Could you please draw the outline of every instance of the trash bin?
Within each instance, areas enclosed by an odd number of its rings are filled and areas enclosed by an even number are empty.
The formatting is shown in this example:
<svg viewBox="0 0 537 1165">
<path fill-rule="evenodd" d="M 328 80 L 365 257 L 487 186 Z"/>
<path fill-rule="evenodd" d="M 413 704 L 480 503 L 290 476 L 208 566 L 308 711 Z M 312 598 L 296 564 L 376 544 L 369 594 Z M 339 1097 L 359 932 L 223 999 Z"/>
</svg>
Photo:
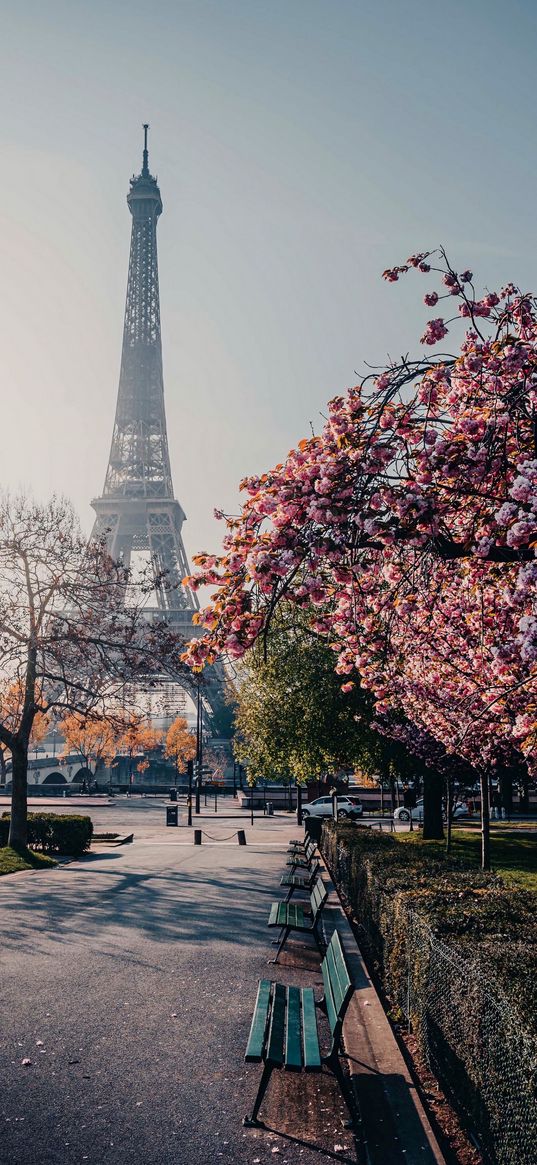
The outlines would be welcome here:
<svg viewBox="0 0 537 1165">
<path fill-rule="evenodd" d="M 323 818 L 307 814 L 304 818 L 304 823 L 305 833 L 315 841 L 318 843 L 321 837 Z"/>
<path fill-rule="evenodd" d="M 178 805 L 172 806 L 167 806 L 166 811 L 166 826 L 178 826 Z"/>
<path fill-rule="evenodd" d="M 274 806 L 272 802 L 268 801 L 266 805 L 266 811 L 268 816 L 273 816 L 274 814 Z"/>
<path fill-rule="evenodd" d="M 170 788 L 169 791 L 169 797 L 171 802 L 177 802 L 177 789 L 175 788 Z"/>
</svg>

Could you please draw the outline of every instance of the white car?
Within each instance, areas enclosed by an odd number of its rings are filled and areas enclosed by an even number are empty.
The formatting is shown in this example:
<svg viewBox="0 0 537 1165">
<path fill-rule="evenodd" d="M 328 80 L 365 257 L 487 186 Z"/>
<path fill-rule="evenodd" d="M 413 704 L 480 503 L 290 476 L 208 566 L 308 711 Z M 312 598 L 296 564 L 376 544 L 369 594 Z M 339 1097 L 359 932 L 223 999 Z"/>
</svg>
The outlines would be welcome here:
<svg viewBox="0 0 537 1165">
<path fill-rule="evenodd" d="M 337 796 L 337 813 L 338 819 L 353 818 L 360 817 L 364 811 L 361 803 L 358 798 L 351 799 L 345 796 Z M 307 816 L 332 817 L 333 809 L 332 800 L 332 796 L 323 796 L 303 806 L 303 816 Z"/>
<path fill-rule="evenodd" d="M 395 821 L 410 822 L 411 811 L 412 813 L 412 821 L 423 822 L 423 798 L 419 798 L 415 807 L 411 810 L 408 808 L 401 806 L 395 810 L 393 816 Z M 464 802 L 459 802 L 453 805 L 452 818 L 453 820 L 468 814 L 468 805 Z"/>
</svg>

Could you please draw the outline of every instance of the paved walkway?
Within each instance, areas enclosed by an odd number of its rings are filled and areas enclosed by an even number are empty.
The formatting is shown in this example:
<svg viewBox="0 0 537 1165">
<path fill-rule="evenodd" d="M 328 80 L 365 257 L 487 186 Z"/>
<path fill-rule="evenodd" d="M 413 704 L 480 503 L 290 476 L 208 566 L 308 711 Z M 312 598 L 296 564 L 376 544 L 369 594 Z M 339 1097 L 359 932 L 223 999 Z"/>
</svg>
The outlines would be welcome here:
<svg viewBox="0 0 537 1165">
<path fill-rule="evenodd" d="M 287 838 L 297 831 L 288 818 L 262 819 L 247 831 L 249 846 L 240 848 L 233 839 L 192 846 L 190 830 L 164 828 L 164 806 L 122 803 L 93 812 L 97 828 L 121 826 L 124 833 L 135 831 L 134 845 L 105 851 L 51 872 L 33 872 L 0 879 L 0 903 L 4 924 L 1 958 L 2 1012 L 0 1047 L 0 1160 L 11 1165 L 73 1165 L 81 1162 L 144 1165 L 231 1163 L 357 1161 L 352 1134 L 342 1126 L 347 1112 L 330 1077 L 297 1077 L 275 1073 L 263 1112 L 268 1130 L 242 1130 L 241 1121 L 255 1094 L 260 1069 L 242 1062 L 258 977 L 266 976 L 270 934 L 266 926 L 269 903 L 277 894 Z M 320 983 L 317 953 L 306 941 L 292 945 L 277 977 L 288 983 Z M 224 838 L 245 821 L 207 815 L 198 823 L 217 838 Z M 383 1165 L 412 1160 L 390 1137 L 382 1158 Z M 423 1138 L 423 1128 L 415 1125 L 410 1136 L 416 1147 Z M 363 1039 L 351 1052 L 364 1065 Z M 395 1088 L 409 1093 L 397 1067 Z M 418 1161 L 437 1161 L 421 1145 Z M 348 1018 L 355 1027 L 362 1022 L 359 1012 Z"/>
</svg>

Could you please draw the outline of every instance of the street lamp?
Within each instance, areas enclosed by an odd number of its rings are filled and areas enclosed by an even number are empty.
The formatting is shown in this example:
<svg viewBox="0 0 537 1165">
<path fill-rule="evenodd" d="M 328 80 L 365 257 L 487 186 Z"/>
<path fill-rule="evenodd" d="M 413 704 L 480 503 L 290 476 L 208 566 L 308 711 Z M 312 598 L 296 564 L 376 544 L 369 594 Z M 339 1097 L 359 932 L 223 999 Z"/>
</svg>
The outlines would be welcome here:
<svg viewBox="0 0 537 1165">
<path fill-rule="evenodd" d="M 197 711 L 196 734 L 196 800 L 195 811 L 198 816 L 200 813 L 200 798 L 202 773 L 203 743 L 202 705 L 201 696 L 201 674 L 198 673 L 197 682 Z"/>
</svg>

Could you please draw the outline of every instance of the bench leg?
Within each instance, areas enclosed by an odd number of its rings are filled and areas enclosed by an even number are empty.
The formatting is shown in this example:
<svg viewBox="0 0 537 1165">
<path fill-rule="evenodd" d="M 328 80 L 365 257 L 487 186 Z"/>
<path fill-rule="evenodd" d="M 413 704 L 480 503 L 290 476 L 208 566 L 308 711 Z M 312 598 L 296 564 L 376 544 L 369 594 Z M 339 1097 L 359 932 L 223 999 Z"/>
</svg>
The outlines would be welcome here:
<svg viewBox="0 0 537 1165">
<path fill-rule="evenodd" d="M 319 922 L 315 922 L 312 927 L 312 931 L 311 932 L 313 935 L 317 945 L 320 953 L 324 956 L 327 948 L 327 945 L 321 935 L 319 927 Z"/>
<path fill-rule="evenodd" d="M 356 1129 L 358 1123 L 356 1119 L 355 1102 L 351 1086 L 342 1068 L 339 1057 L 336 1053 L 326 1058 L 325 1063 L 337 1080 L 347 1108 L 349 1113 L 350 1120 L 348 1123 L 348 1127 Z"/>
<path fill-rule="evenodd" d="M 268 961 L 272 963 L 276 964 L 278 962 L 279 956 L 284 945 L 290 932 L 290 928 L 287 926 L 284 927 L 278 943 L 278 947 L 274 959 Z"/>
<path fill-rule="evenodd" d="M 273 1065 L 265 1063 L 253 1109 L 250 1117 L 245 1117 L 242 1123 L 244 1127 L 255 1127 L 263 1123 L 257 1120 L 258 1113 L 266 1091 L 273 1069 Z"/>
</svg>

